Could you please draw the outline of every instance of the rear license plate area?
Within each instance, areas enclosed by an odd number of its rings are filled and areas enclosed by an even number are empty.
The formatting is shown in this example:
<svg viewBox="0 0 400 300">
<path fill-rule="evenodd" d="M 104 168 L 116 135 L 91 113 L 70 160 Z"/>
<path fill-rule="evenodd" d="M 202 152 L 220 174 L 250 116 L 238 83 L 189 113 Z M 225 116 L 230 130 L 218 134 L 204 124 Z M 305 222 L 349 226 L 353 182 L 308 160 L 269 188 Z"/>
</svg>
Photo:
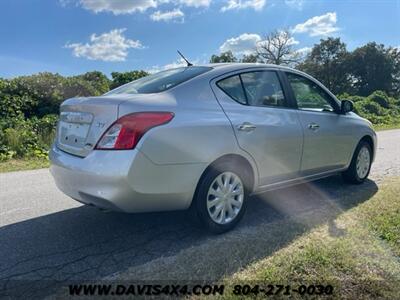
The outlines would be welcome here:
<svg viewBox="0 0 400 300">
<path fill-rule="evenodd" d="M 89 130 L 90 124 L 68 123 L 69 122 L 60 121 L 59 126 L 59 130 L 58 135 L 59 139 L 59 143 L 76 148 L 80 148 L 84 147 L 85 143 Z"/>
</svg>

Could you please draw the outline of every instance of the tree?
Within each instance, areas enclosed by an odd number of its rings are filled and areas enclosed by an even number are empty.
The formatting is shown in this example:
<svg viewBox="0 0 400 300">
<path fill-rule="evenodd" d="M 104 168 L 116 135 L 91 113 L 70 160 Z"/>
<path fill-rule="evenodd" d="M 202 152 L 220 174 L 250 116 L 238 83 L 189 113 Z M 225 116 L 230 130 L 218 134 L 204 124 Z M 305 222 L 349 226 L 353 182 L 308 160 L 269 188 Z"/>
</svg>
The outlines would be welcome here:
<svg viewBox="0 0 400 300">
<path fill-rule="evenodd" d="M 36 99 L 34 99 L 25 93 L 18 93 L 17 88 L 13 80 L 0 79 L 0 119 L 6 120 L 11 118 L 15 118 L 21 115 L 25 114 L 26 116 L 30 116 L 38 104 Z"/>
<path fill-rule="evenodd" d="M 296 63 L 300 60 L 300 55 L 293 47 L 296 42 L 288 30 L 277 30 L 272 32 L 265 36 L 264 40 L 260 41 L 257 45 L 257 55 L 260 61 L 264 63 L 274 64 L 279 65 L 292 65 Z"/>
<path fill-rule="evenodd" d="M 400 49 L 399 47 L 395 48 L 396 47 L 389 47 L 388 52 L 391 57 L 393 61 L 394 67 L 393 78 L 393 82 L 392 91 L 393 89 L 392 95 L 397 97 L 400 98 Z M 399 100 L 399 105 L 400 103 L 400 99 Z"/>
<path fill-rule="evenodd" d="M 72 97 L 82 97 L 102 95 L 109 90 L 109 79 L 102 73 L 97 71 L 93 71 L 81 75 L 66 77 L 48 72 L 40 73 L 28 76 L 22 76 L 9 80 L 6 91 L 13 99 L 18 99 L 25 103 L 20 107 L 26 118 L 35 115 L 40 117 L 48 114 L 58 114 L 60 104 L 65 100 Z"/>
<path fill-rule="evenodd" d="M 25 95 L 31 99 L 33 103 L 37 103 L 37 105 L 30 107 L 29 110 L 25 110 L 24 113 L 27 116 L 35 115 L 40 117 L 46 114 L 58 113 L 59 105 L 66 99 L 64 96 L 64 89 L 66 81 L 65 77 L 58 74 L 54 74 L 49 72 L 34 74 L 35 75 L 17 77 L 11 80 L 12 91 L 9 93 L 13 95 L 23 96 Z"/>
<path fill-rule="evenodd" d="M 232 51 L 228 51 L 226 52 L 222 52 L 219 56 L 214 54 L 214 56 L 213 54 L 210 60 L 210 63 L 222 63 L 233 62 L 237 62 L 237 58 L 233 55 Z"/>
<path fill-rule="evenodd" d="M 366 96 L 377 90 L 381 90 L 391 94 L 395 93 L 399 83 L 399 54 L 398 50 L 391 48 L 385 48 L 384 45 L 372 42 L 354 50 L 351 54 L 350 61 L 351 72 L 353 77 L 353 83 L 357 94 Z"/>
<path fill-rule="evenodd" d="M 99 71 L 91 71 L 81 75 L 76 76 L 90 83 L 90 85 L 94 88 L 95 92 L 94 96 L 95 95 L 101 95 L 109 91 L 110 87 L 110 81 L 107 77 L 106 75 Z"/>
<path fill-rule="evenodd" d="M 349 74 L 348 61 L 349 53 L 347 52 L 345 43 L 341 42 L 340 38 L 333 38 L 331 37 L 326 39 L 321 39 L 319 44 L 315 44 L 311 51 L 307 56 L 305 60 L 296 67 L 297 68 L 313 76 L 323 83 L 329 90 L 336 94 L 350 91 L 351 83 Z"/>
<path fill-rule="evenodd" d="M 149 75 L 149 73 L 145 71 L 141 70 L 134 70 L 136 71 L 124 72 L 111 72 L 112 80 L 110 88 L 113 89 L 118 87 L 122 85 L 138 79 Z"/>
<path fill-rule="evenodd" d="M 258 62 L 258 56 L 255 54 L 247 54 L 249 55 L 244 55 L 242 59 L 241 60 L 242 63 L 254 63 Z"/>
</svg>

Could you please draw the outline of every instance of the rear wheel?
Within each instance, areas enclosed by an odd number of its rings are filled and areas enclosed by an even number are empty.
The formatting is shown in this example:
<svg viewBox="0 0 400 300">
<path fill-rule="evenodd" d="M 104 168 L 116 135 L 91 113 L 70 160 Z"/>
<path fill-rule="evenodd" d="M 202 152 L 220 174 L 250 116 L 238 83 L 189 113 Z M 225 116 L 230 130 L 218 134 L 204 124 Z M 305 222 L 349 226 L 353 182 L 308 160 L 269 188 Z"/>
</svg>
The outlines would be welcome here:
<svg viewBox="0 0 400 300">
<path fill-rule="evenodd" d="M 245 179 L 241 174 L 238 167 L 229 162 L 222 162 L 210 167 L 201 178 L 197 189 L 192 208 L 195 214 L 203 225 L 210 231 L 214 233 L 223 233 L 233 228 L 240 220 L 243 216 L 246 208 L 246 202 L 248 193 L 246 188 Z"/>
<path fill-rule="evenodd" d="M 370 144 L 362 140 L 358 145 L 352 159 L 351 163 L 349 167 L 346 171 L 342 173 L 342 175 L 345 181 L 350 183 L 359 184 L 365 181 L 369 174 L 371 166 L 372 160 L 372 150 Z"/>
</svg>

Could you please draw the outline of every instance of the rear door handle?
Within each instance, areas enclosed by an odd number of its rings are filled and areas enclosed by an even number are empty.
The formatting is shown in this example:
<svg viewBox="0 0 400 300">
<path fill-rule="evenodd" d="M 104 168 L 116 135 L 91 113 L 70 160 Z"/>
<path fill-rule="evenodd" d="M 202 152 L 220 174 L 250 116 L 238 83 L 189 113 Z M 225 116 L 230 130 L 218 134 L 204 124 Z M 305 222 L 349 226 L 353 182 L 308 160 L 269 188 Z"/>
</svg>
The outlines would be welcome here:
<svg viewBox="0 0 400 300">
<path fill-rule="evenodd" d="M 243 124 L 237 126 L 238 130 L 248 132 L 252 131 L 257 128 L 256 127 L 255 125 L 248 122 L 246 122 L 242 123 Z"/>
<path fill-rule="evenodd" d="M 316 123 L 312 123 L 308 124 L 308 129 L 312 130 L 316 130 L 320 128 L 320 126 Z"/>
</svg>

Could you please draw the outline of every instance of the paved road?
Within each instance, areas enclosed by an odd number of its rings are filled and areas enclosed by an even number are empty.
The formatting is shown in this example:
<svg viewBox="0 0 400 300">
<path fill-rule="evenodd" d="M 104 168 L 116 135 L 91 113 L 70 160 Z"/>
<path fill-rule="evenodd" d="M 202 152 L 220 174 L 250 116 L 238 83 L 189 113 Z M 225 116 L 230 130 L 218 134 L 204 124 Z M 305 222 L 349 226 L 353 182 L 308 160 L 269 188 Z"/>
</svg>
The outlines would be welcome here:
<svg viewBox="0 0 400 300">
<path fill-rule="evenodd" d="M 237 229 L 224 235 L 210 236 L 192 224 L 184 212 L 141 214 L 132 215 L 117 213 L 105 213 L 91 207 L 83 206 L 66 197 L 57 190 L 47 169 L 0 174 L 0 296 L 11 292 L 23 297 L 41 297 L 51 294 L 65 282 L 75 280 L 100 279 L 127 279 L 131 280 L 160 279 L 216 280 L 227 274 L 235 272 L 256 260 L 266 257 L 319 224 L 328 222 L 333 235 L 337 230 L 334 219 L 340 213 L 367 200 L 376 192 L 381 181 L 387 176 L 400 176 L 400 130 L 379 132 L 379 144 L 377 157 L 371 173 L 371 180 L 360 186 L 343 185 L 339 176 L 253 197 L 243 221 Z"/>
</svg>

